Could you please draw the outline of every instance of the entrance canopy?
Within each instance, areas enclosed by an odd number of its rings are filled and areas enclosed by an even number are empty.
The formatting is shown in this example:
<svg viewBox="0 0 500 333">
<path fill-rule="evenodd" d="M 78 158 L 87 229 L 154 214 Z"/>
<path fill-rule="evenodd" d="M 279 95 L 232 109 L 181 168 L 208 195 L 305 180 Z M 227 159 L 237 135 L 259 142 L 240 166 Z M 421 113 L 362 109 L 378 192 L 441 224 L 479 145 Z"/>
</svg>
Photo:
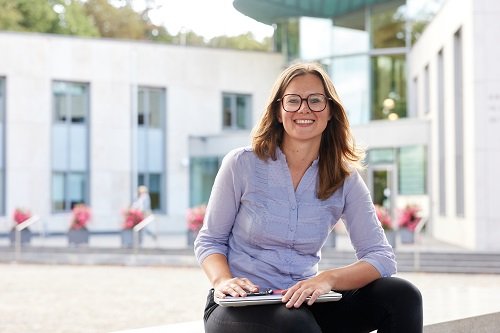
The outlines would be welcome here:
<svg viewBox="0 0 500 333">
<path fill-rule="evenodd" d="M 269 25 L 290 17 L 299 17 L 303 16 L 321 18 L 334 18 L 349 14 L 368 6 L 393 1 L 391 0 L 234 0 L 233 4 L 236 9 L 242 13 L 258 21 Z"/>
</svg>

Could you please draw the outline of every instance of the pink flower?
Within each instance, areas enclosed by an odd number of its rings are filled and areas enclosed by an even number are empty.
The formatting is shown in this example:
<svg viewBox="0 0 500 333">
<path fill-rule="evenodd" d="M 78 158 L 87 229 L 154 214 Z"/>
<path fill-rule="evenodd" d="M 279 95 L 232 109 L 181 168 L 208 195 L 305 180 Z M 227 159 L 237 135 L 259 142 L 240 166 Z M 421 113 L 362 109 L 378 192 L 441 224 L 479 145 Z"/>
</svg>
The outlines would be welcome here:
<svg viewBox="0 0 500 333">
<path fill-rule="evenodd" d="M 130 208 L 130 209 L 124 211 L 125 220 L 124 221 L 123 228 L 126 229 L 131 229 L 139 223 L 144 219 L 144 214 L 141 210 L 137 209 Z"/>
<path fill-rule="evenodd" d="M 77 230 L 81 229 L 85 229 L 91 217 L 91 211 L 89 207 L 84 204 L 78 204 L 73 207 L 72 212 L 73 216 L 72 221 L 70 228 L 71 229 Z"/>
<path fill-rule="evenodd" d="M 199 231 L 203 225 L 205 215 L 206 211 L 206 205 L 200 205 L 195 207 L 194 207 L 187 210 L 186 218 L 188 230 L 195 232 Z"/>
<path fill-rule="evenodd" d="M 18 208 L 16 208 L 13 215 L 13 218 L 17 225 L 29 219 L 32 215 L 30 211 L 26 209 Z"/>
<path fill-rule="evenodd" d="M 400 228 L 405 228 L 410 230 L 410 231 L 414 232 L 417 226 L 421 219 L 420 213 L 421 209 L 416 205 L 407 205 L 400 213 L 398 220 L 398 224 Z"/>
</svg>

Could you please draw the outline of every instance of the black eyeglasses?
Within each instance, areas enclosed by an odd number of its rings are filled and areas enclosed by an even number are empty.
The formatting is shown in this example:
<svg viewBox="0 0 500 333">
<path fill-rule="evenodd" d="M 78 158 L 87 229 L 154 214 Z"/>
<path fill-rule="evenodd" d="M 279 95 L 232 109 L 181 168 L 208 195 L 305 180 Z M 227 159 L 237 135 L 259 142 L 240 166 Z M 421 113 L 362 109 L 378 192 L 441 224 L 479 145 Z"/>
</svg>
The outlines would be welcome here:
<svg viewBox="0 0 500 333">
<path fill-rule="evenodd" d="M 320 112 L 324 110 L 327 105 L 327 101 L 332 99 L 320 93 L 314 93 L 316 94 L 311 94 L 305 98 L 303 98 L 299 95 L 295 94 L 286 94 L 281 98 L 276 100 L 277 102 L 281 102 L 283 109 L 287 112 L 297 112 L 301 107 L 303 101 L 305 100 L 310 110 L 314 112 Z"/>
</svg>

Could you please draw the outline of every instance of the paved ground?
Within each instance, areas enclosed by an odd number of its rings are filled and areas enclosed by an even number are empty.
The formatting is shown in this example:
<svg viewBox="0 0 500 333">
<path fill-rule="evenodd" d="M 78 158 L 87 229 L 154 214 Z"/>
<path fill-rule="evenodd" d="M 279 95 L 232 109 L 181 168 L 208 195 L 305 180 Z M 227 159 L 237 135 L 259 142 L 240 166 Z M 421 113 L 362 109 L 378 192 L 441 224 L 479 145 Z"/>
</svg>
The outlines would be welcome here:
<svg viewBox="0 0 500 333">
<path fill-rule="evenodd" d="M 158 332 L 187 332 L 194 327 L 201 327 L 201 323 L 204 301 L 209 285 L 201 270 L 197 268 L 163 267 L 105 266 L 85 266 L 0 264 L 0 333 L 13 333 L 40 332 L 61 333 L 66 332 L 105 333 L 139 328 L 156 327 Z M 421 289 L 424 296 L 424 320 L 426 324 L 500 311 L 500 275 L 484 275 L 405 273 L 398 276 L 411 280 Z M 171 324 L 191 322 L 192 323 L 179 325 Z"/>
</svg>

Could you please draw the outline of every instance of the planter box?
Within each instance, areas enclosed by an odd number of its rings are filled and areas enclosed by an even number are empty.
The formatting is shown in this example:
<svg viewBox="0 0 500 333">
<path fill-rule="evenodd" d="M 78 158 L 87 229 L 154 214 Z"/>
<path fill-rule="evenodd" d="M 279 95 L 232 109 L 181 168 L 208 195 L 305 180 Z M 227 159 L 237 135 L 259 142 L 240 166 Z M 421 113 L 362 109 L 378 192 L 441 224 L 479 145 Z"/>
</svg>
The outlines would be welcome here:
<svg viewBox="0 0 500 333">
<path fill-rule="evenodd" d="M 70 247 L 87 246 L 89 242 L 89 231 L 86 229 L 70 229 L 67 234 L 68 238 L 68 244 Z"/>
<path fill-rule="evenodd" d="M 406 244 L 413 244 L 414 242 L 414 232 L 411 231 L 405 228 L 401 228 L 403 229 L 399 229 L 399 231 L 401 243 Z"/>
<path fill-rule="evenodd" d="M 188 230 L 187 233 L 187 243 L 188 247 L 190 247 L 194 246 L 194 242 L 197 236 L 199 231 Z"/>
<path fill-rule="evenodd" d="M 121 231 L 121 244 L 123 248 L 133 248 L 134 246 L 134 234 L 133 229 L 125 229 Z M 138 242 L 137 246 L 140 247 L 142 244 L 143 234 L 142 236 L 143 232 L 142 229 L 139 233 Z"/>
<path fill-rule="evenodd" d="M 32 232 L 28 229 L 30 228 L 26 228 L 21 231 L 20 236 L 20 242 L 22 246 L 30 244 L 32 236 Z M 15 247 L 15 242 L 16 232 L 15 228 L 12 228 L 9 234 L 10 244 Z"/>
</svg>

